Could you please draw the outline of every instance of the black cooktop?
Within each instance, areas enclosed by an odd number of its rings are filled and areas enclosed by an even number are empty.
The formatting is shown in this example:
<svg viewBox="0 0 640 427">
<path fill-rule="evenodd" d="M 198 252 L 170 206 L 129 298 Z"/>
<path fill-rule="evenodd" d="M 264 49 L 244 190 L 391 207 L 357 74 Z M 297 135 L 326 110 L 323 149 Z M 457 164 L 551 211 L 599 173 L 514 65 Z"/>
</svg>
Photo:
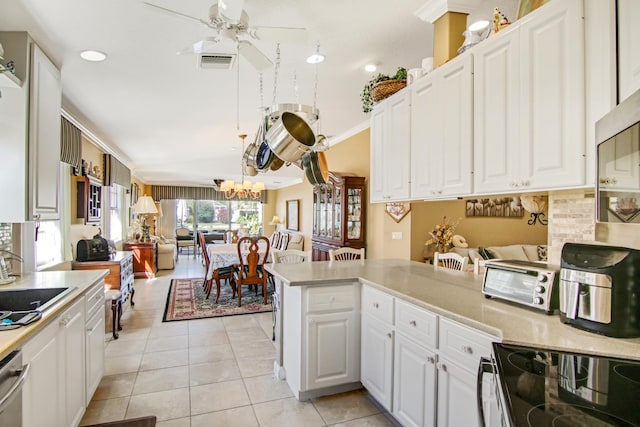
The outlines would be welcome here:
<svg viewBox="0 0 640 427">
<path fill-rule="evenodd" d="M 550 426 L 559 427 L 580 426 L 599 427 L 622 426 L 640 426 L 640 361 L 635 361 L 505 345 L 495 343 L 494 350 L 505 405 L 504 412 L 508 414 L 512 426 Z"/>
</svg>

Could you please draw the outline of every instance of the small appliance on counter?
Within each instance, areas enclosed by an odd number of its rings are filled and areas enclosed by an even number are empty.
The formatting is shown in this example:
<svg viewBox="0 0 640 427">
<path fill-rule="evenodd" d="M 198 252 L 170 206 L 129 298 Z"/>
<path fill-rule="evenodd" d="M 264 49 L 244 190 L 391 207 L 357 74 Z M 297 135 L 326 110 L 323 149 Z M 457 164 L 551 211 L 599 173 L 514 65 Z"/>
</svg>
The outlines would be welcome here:
<svg viewBox="0 0 640 427">
<path fill-rule="evenodd" d="M 591 244 L 566 243 L 563 248 L 561 258 L 560 285 L 560 313 L 561 321 L 581 329 L 614 337 L 640 337 L 640 251 L 630 248 Z"/>
<path fill-rule="evenodd" d="M 536 309 L 551 314 L 558 309 L 558 296 L 557 287 L 559 267 L 544 263 L 516 260 L 502 260 L 498 261 L 488 261 L 485 266 L 486 268 L 483 281 L 482 291 L 485 297 L 494 297 Z"/>
</svg>

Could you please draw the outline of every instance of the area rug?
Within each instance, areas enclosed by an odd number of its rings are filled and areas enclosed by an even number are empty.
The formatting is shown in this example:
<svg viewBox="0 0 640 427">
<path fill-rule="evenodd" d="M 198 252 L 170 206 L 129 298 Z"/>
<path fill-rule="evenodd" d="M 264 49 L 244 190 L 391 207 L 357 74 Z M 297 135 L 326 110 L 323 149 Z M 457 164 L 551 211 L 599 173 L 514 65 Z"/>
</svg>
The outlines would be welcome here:
<svg viewBox="0 0 640 427">
<path fill-rule="evenodd" d="M 208 300 L 203 290 L 203 278 L 187 278 L 185 279 L 173 279 L 170 286 L 163 321 L 164 322 L 246 314 L 272 311 L 270 294 L 268 295 L 267 304 L 263 304 L 263 297 L 259 288 L 259 296 L 247 287 L 243 288 L 242 306 L 238 307 L 237 296 L 233 299 L 231 287 L 225 282 L 221 282 L 221 292 L 218 304 L 215 304 L 215 286 Z"/>
</svg>

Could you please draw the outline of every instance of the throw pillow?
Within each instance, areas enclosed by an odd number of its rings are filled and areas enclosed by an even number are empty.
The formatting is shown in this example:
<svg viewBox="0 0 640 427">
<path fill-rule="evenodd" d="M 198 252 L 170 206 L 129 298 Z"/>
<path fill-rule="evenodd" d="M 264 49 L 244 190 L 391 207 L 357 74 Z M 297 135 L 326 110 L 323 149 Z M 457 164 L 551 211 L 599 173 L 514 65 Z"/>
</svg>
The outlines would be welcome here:
<svg viewBox="0 0 640 427">
<path fill-rule="evenodd" d="M 481 256 L 483 260 L 486 260 L 495 259 L 496 257 L 494 253 L 486 248 L 480 247 L 479 246 L 478 251 L 479 255 Z"/>
<path fill-rule="evenodd" d="M 541 261 L 547 261 L 547 246 L 545 245 L 538 245 L 537 248 L 538 255 L 538 259 Z"/>
<path fill-rule="evenodd" d="M 521 260 L 526 261 L 528 259 L 521 245 L 510 245 L 506 246 L 502 246 L 490 247 L 488 248 L 496 258 L 507 260 Z"/>
</svg>

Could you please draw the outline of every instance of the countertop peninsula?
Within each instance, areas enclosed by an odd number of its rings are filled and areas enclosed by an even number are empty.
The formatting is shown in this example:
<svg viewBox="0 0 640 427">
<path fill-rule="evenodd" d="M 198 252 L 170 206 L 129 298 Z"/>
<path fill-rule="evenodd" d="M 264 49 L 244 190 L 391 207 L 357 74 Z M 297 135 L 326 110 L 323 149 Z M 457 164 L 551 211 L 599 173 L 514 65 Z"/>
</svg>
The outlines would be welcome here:
<svg viewBox="0 0 640 427">
<path fill-rule="evenodd" d="M 101 280 L 108 274 L 109 270 L 88 270 L 84 271 L 50 271 L 24 274 L 11 284 L 0 287 L 0 299 L 2 295 L 1 292 L 5 290 L 31 288 L 74 287 L 72 291 L 54 305 L 44 311 L 41 319 L 29 325 L 12 330 L 0 331 L 0 361 L 12 351 L 20 347 L 46 326 L 76 300 L 84 294 L 86 290 Z"/>
<path fill-rule="evenodd" d="M 352 280 L 367 284 L 438 314 L 494 336 L 504 343 L 556 350 L 591 354 L 640 360 L 640 338 L 626 339 L 607 337 L 578 329 L 562 323 L 557 315 L 549 315 L 499 300 L 485 298 L 481 291 L 482 277 L 470 273 L 439 269 L 427 264 L 397 259 L 339 262 L 308 262 L 297 264 L 267 264 L 265 269 L 290 286 L 324 285 Z"/>
</svg>

